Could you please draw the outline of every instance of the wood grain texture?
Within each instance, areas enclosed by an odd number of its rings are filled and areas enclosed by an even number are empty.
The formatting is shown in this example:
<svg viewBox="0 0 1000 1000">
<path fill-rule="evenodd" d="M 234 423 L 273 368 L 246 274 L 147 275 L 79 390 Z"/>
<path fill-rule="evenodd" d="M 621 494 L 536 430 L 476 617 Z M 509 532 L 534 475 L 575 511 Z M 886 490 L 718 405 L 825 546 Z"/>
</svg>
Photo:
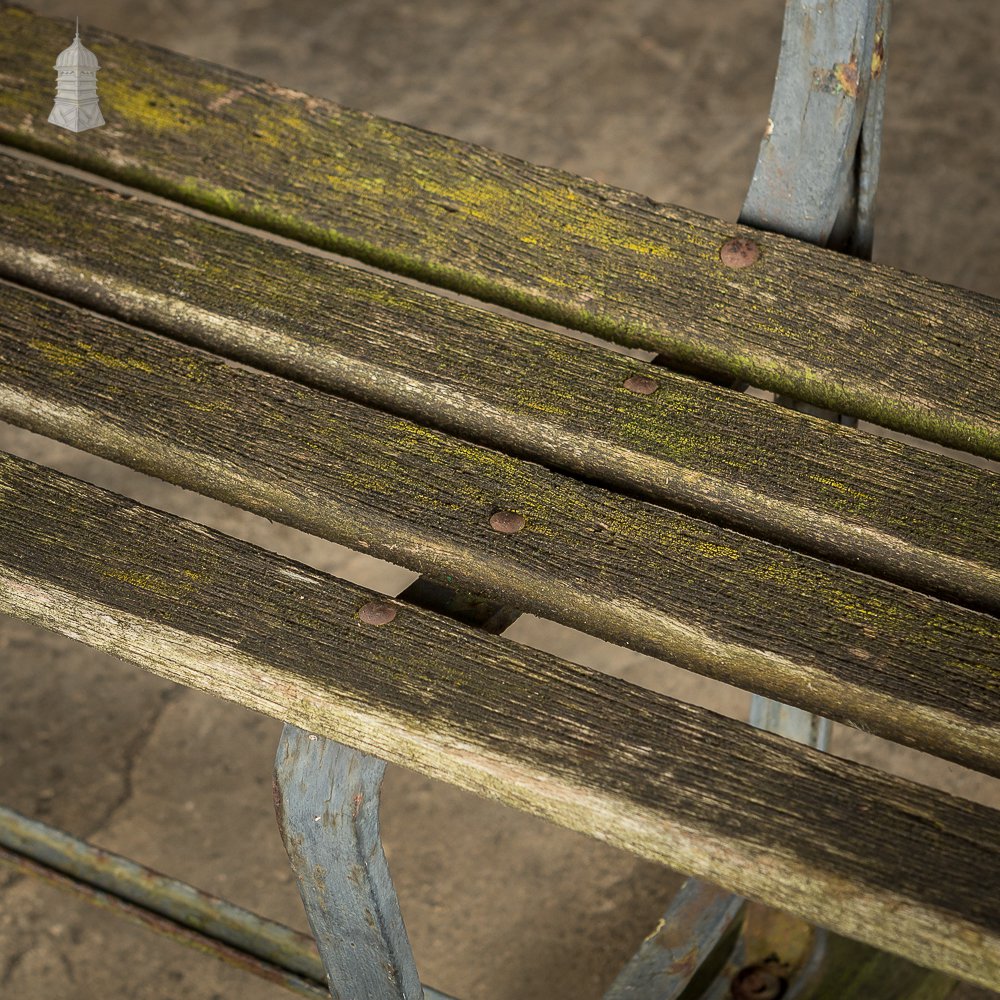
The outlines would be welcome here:
<svg viewBox="0 0 1000 1000">
<path fill-rule="evenodd" d="M 411 568 L 437 581 L 541 615 L 731 683 L 992 773 L 1000 773 L 1000 621 L 649 503 L 632 499 L 311 388 L 253 371 L 10 284 L 0 286 L 0 417 L 202 493 Z M 490 520 L 500 510 L 524 517 L 525 529 L 511 535 L 492 530 Z"/>
<path fill-rule="evenodd" d="M 214 212 L 635 346 L 646 348 L 825 407 L 992 457 L 1000 457 L 999 374 L 994 363 L 1000 339 L 1000 318 L 996 301 L 773 235 L 735 226 L 584 179 L 355 111 L 212 65 L 93 29 L 86 40 L 101 61 L 100 94 L 108 126 L 76 136 L 46 125 L 43 95 L 53 89 L 52 56 L 66 43 L 69 22 L 45 19 L 13 6 L 0 11 L 0 55 L 6 83 L 0 108 L 0 139 Z M 736 233 L 757 238 L 763 250 L 759 264 L 736 272 L 721 265 L 719 248 Z"/>
<path fill-rule="evenodd" d="M 594 836 L 850 935 L 988 986 L 1000 986 L 1000 898 L 989 890 L 1000 864 L 996 811 L 831 756 L 396 601 L 396 620 L 380 628 L 364 626 L 356 613 L 373 595 L 269 552 L 9 456 L 0 465 L 0 611 L 24 617 L 181 682 Z"/>
<path fill-rule="evenodd" d="M 1000 476 L 658 369 L 637 361 L 303 252 L 21 161 L 0 159 L 0 273 L 135 323 L 492 446 L 562 469 L 982 610 L 1000 610 Z M 630 393 L 622 384 L 636 374 L 654 375 L 660 388 L 650 397 Z"/>
</svg>

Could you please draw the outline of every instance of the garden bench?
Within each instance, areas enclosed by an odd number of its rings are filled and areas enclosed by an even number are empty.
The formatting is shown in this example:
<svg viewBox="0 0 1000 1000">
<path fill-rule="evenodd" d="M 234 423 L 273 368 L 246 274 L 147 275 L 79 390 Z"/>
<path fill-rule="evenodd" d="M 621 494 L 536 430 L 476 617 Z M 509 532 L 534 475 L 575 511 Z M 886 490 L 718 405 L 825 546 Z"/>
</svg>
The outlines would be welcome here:
<svg viewBox="0 0 1000 1000">
<path fill-rule="evenodd" d="M 68 41 L 67 23 L 0 7 L 0 142 L 0 417 L 50 438 L 425 574 L 397 599 L 386 599 L 264 550 L 12 456 L 0 457 L 0 609 L 285 722 L 275 780 L 279 821 L 318 944 L 123 860 L 99 864 L 89 846 L 4 810 L 3 860 L 168 922 L 299 993 L 360 998 L 419 996 L 421 990 L 378 837 L 378 795 L 385 761 L 395 762 L 614 844 L 694 876 L 608 996 L 769 996 L 786 995 L 944 997 L 957 978 L 1000 989 L 1000 841 L 995 810 L 824 753 L 817 714 L 995 776 L 999 774 L 1000 480 L 992 471 L 741 393 L 738 382 L 988 458 L 1000 458 L 997 302 L 813 244 L 837 240 L 837 229 L 780 236 L 762 169 L 744 211 L 759 228 L 725 222 L 418 130 L 95 29 L 85 42 L 99 56 L 105 127 L 74 135 L 46 124 L 54 54 Z M 759 729 L 518 645 L 500 633 L 527 610 L 756 693 Z M 865 255 L 870 162 L 842 246 Z M 534 317 L 657 355 L 658 365 L 528 322 Z M 851 102 L 870 85 L 840 61 L 828 94 Z M 870 23 L 859 65 L 882 60 L 883 28 Z M 835 138 L 851 158 L 862 122 Z M 468 302 L 506 305 L 518 318 Z"/>
</svg>

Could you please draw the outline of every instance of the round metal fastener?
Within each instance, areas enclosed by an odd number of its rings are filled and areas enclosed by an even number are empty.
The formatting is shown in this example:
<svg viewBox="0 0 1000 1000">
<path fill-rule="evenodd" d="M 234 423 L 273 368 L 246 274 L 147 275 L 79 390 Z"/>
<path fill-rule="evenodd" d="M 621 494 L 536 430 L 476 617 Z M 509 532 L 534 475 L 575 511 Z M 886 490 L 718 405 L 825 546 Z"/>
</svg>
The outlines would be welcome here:
<svg viewBox="0 0 1000 1000">
<path fill-rule="evenodd" d="M 502 533 L 512 534 L 521 531 L 524 527 L 526 522 L 523 516 L 514 512 L 504 510 L 500 510 L 491 515 L 489 523 L 493 530 Z"/>
<path fill-rule="evenodd" d="M 373 626 L 382 626 L 393 621 L 397 613 L 396 607 L 386 602 L 372 601 L 362 606 L 358 612 L 358 619 L 365 624 Z"/>
<path fill-rule="evenodd" d="M 731 985 L 731 997 L 735 1000 L 778 1000 L 786 993 L 787 981 L 775 972 L 773 964 L 766 963 L 761 965 L 752 965 L 743 968 L 734 976 Z"/>
<path fill-rule="evenodd" d="M 734 238 L 723 244 L 719 253 L 722 263 L 727 267 L 734 269 L 739 269 L 747 267 L 755 263 L 760 258 L 760 249 L 757 243 L 752 240 L 744 238 Z"/>
<path fill-rule="evenodd" d="M 627 390 L 636 394 L 644 395 L 648 395 L 656 392 L 659 387 L 658 382 L 645 376 L 636 375 L 630 377 L 624 381 L 623 385 Z"/>
</svg>

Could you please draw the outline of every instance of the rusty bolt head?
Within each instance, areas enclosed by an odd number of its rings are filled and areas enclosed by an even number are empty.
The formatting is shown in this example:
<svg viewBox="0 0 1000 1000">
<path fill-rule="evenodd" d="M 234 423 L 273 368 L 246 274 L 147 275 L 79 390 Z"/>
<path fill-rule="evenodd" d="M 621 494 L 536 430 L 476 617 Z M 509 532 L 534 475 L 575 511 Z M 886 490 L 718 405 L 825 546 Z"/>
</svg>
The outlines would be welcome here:
<svg viewBox="0 0 1000 1000">
<path fill-rule="evenodd" d="M 777 1000 L 784 995 L 787 987 L 787 980 L 777 972 L 778 968 L 775 962 L 746 966 L 736 974 L 731 983 L 731 997 L 735 1000 Z"/>
<path fill-rule="evenodd" d="M 654 380 L 645 376 L 634 375 L 628 378 L 623 384 L 627 390 L 636 394 L 647 395 L 654 393 L 659 387 L 658 383 Z"/>
<path fill-rule="evenodd" d="M 396 607 L 386 602 L 378 601 L 372 601 L 362 606 L 358 612 L 358 618 L 362 623 L 373 626 L 383 626 L 393 621 L 397 613 Z"/>
<path fill-rule="evenodd" d="M 757 243 L 752 240 L 743 238 L 735 238 L 724 243 L 720 249 L 720 259 L 725 266 L 734 269 L 741 269 L 752 265 L 760 258 L 760 249 Z"/>
<path fill-rule="evenodd" d="M 516 533 L 523 529 L 526 522 L 522 515 L 509 511 L 501 510 L 494 513 L 490 518 L 490 525 L 496 532 L 511 534 Z"/>
</svg>

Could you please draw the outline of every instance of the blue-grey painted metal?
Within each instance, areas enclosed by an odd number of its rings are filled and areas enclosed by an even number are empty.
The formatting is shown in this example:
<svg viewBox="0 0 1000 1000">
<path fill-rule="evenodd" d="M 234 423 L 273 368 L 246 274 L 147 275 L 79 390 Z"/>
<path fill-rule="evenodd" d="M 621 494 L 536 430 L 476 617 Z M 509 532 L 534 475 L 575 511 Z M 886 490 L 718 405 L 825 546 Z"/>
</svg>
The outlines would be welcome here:
<svg viewBox="0 0 1000 1000">
<path fill-rule="evenodd" d="M 877 46 L 884 43 L 882 24 L 889 0 L 789 0 L 786 6 L 780 56 L 770 113 L 750 188 L 739 221 L 764 230 L 783 233 L 817 245 L 828 245 L 839 215 L 856 218 L 856 158 L 871 86 Z"/>
<path fill-rule="evenodd" d="M 47 879 L 127 916 L 132 916 L 176 940 L 199 947 L 298 994 L 315 997 L 325 979 L 323 966 L 312 940 L 306 935 L 252 913 L 121 856 L 86 843 L 60 830 L 0 805 L 0 858 L 22 872 Z"/>
<path fill-rule="evenodd" d="M 275 800 L 280 830 L 326 971 L 330 994 L 337 1000 L 449 1000 L 444 995 L 421 987 L 379 834 L 379 805 L 385 762 L 328 739 L 312 735 L 286 724 L 280 740 L 275 762 Z"/>
<path fill-rule="evenodd" d="M 805 711 L 755 695 L 751 702 L 749 721 L 754 726 L 786 737 L 822 750 L 828 750 L 831 727 L 830 721 Z"/>
<path fill-rule="evenodd" d="M 875 44 L 871 66 L 871 81 L 856 161 L 857 186 L 856 191 L 856 207 L 851 235 L 843 244 L 848 253 L 867 260 L 871 260 L 874 234 L 874 206 L 879 177 L 883 122 L 885 105 L 886 78 L 885 73 L 891 6 L 890 0 L 884 0 L 877 12 Z"/>
<path fill-rule="evenodd" d="M 732 930 L 735 922 L 741 918 L 745 900 L 710 884 L 692 878 L 685 881 L 654 930 L 643 942 L 636 954 L 623 969 L 605 995 L 603 1000 L 673 1000 L 681 996 L 705 960 Z"/>
</svg>

